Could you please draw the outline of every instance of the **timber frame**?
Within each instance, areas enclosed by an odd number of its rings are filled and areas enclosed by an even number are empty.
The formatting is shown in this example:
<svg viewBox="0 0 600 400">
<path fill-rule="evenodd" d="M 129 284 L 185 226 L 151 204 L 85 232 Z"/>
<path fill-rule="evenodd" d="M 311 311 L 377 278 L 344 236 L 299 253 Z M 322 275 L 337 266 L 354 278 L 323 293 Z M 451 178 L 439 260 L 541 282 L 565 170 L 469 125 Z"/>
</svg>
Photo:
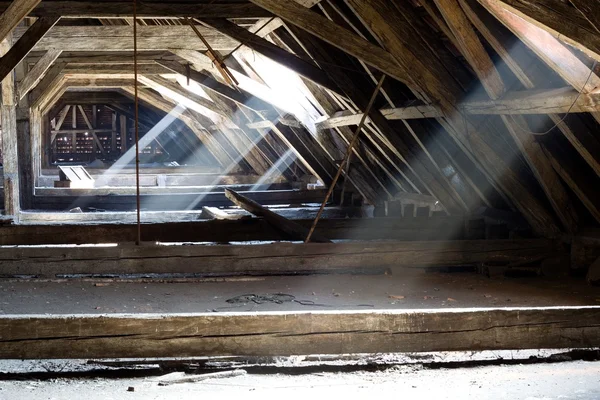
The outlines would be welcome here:
<svg viewBox="0 0 600 400">
<path fill-rule="evenodd" d="M 138 77 L 144 134 L 179 105 L 175 134 L 187 137 L 176 145 L 203 148 L 202 161 L 232 171 L 263 176 L 274 172 L 293 183 L 310 174 L 329 186 L 350 141 L 350 129 L 357 125 L 367 104 L 367 95 L 383 72 L 391 78 L 381 89 L 339 186 L 378 206 L 403 193 L 434 196 L 448 215 L 467 215 L 482 206 L 519 211 L 537 236 L 548 237 L 577 233 L 588 216 L 600 224 L 597 184 L 600 167 L 600 144 L 596 134 L 600 117 L 599 75 L 600 32 L 592 1 L 544 0 L 543 11 L 528 1 L 498 0 L 423 0 L 394 4 L 380 0 L 343 0 L 309 1 L 241 0 L 237 2 L 185 2 L 138 6 Z M 49 162 L 48 153 L 59 133 L 76 154 L 78 132 L 92 131 L 91 158 L 126 152 L 131 145 L 132 107 L 133 77 L 130 4 L 117 2 L 101 7 L 84 0 L 68 2 L 48 1 L 0 2 L 2 53 L 0 72 L 3 83 L 2 131 L 5 184 L 5 212 L 18 218 L 18 212 L 36 205 L 34 193 Z M 113 126 L 107 128 L 108 147 L 82 101 L 114 109 Z M 205 51 L 219 52 L 239 87 L 231 88 Z M 282 88 L 270 63 L 284 66 L 298 77 L 293 85 Z M 61 130 L 69 113 L 83 115 L 85 125 Z M 281 102 L 280 91 L 302 91 L 296 106 Z M 194 31 L 182 18 L 193 18 Z M 557 23 L 559 15 L 566 15 L 565 23 Z M 576 173 L 579 166 L 592 174 Z"/>
<path fill-rule="evenodd" d="M 184 279 L 360 273 L 375 275 L 410 269 L 470 269 L 489 276 L 515 270 L 558 276 L 588 274 L 588 282 L 597 284 L 600 268 L 600 8 L 598 0 L 176 0 L 172 1 L 0 0 L 1 143 L 4 215 L 14 224 L 0 225 L 0 279 L 61 281 L 75 279 L 153 279 L 164 275 Z M 599 307 L 576 308 L 363 311 L 113 315 L 0 315 L 0 358 L 102 357 L 273 356 L 298 354 L 582 347 L 600 347 Z M 92 188 L 75 188 L 57 168 L 83 163 L 96 185 Z M 140 162 L 136 164 L 136 136 L 139 132 Z M 141 212 L 156 219 L 141 225 Z"/>
</svg>

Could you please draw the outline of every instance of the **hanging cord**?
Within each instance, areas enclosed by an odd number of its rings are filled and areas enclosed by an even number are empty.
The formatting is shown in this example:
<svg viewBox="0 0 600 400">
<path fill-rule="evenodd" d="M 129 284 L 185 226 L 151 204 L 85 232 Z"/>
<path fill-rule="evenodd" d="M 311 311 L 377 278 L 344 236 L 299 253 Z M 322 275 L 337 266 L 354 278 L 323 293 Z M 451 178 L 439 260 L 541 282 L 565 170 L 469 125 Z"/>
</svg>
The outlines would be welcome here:
<svg viewBox="0 0 600 400">
<path fill-rule="evenodd" d="M 141 245 L 141 214 L 140 207 L 141 209 L 140 194 L 140 164 L 139 153 L 140 155 L 139 146 L 139 107 L 138 84 L 138 63 L 137 40 L 137 0 L 133 0 L 133 24 L 134 46 L 134 90 L 135 104 L 134 108 L 135 118 L 135 151 L 136 155 L 135 159 L 136 183 L 136 206 L 137 226 L 136 245 Z M 127 135 L 125 131 L 125 141 Z M 122 140 L 124 140 L 123 133 L 122 134 Z"/>
<path fill-rule="evenodd" d="M 375 89 L 367 107 L 364 112 L 364 113 L 352 139 L 347 149 L 344 159 L 343 159 L 333 180 L 329 187 L 328 191 L 308 234 L 305 240 L 305 244 L 309 242 L 314 232 L 326 205 L 344 169 L 352 154 L 354 147 L 358 141 L 360 134 L 374 104 L 378 94 L 384 82 L 386 75 L 384 74 L 379 81 L 378 85 Z"/>
<path fill-rule="evenodd" d="M 543 132 L 534 132 L 528 129 L 523 128 L 516 120 L 513 115 L 508 115 L 511 119 L 516 125 L 518 129 L 525 133 L 538 136 L 542 136 L 548 134 L 564 122 L 571 112 L 579 100 L 589 82 L 594 74 L 594 70 L 597 65 L 597 61 L 595 60 L 590 70 L 590 72 L 581 90 L 579 90 L 577 95 L 574 101 L 562 119 L 556 123 L 549 129 Z"/>
</svg>

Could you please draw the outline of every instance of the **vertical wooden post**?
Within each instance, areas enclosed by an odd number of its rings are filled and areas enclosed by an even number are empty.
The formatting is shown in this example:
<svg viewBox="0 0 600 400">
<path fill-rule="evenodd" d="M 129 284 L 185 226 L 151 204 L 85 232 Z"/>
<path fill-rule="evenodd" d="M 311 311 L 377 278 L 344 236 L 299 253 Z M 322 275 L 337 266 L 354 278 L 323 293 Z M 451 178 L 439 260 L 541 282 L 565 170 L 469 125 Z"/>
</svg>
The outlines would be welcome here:
<svg viewBox="0 0 600 400">
<path fill-rule="evenodd" d="M 111 143 L 111 152 L 114 156 L 117 152 L 117 136 L 116 138 L 117 132 L 117 113 L 113 111 L 112 116 L 112 122 Z"/>
<path fill-rule="evenodd" d="M 120 121 L 121 143 L 121 154 L 123 154 L 127 151 L 128 147 L 128 142 L 127 121 L 127 117 L 124 115 L 120 115 Z"/>
<path fill-rule="evenodd" d="M 13 216 L 15 223 L 18 219 L 20 209 L 19 188 L 18 159 L 18 149 L 16 115 L 16 100 L 14 76 L 11 72 L 2 82 L 1 114 L 2 126 L 2 141 L 4 184 L 4 202 L 5 214 Z M 0 43 L 0 54 L 5 54 L 10 48 L 12 41 L 12 35 L 10 35 Z"/>
</svg>

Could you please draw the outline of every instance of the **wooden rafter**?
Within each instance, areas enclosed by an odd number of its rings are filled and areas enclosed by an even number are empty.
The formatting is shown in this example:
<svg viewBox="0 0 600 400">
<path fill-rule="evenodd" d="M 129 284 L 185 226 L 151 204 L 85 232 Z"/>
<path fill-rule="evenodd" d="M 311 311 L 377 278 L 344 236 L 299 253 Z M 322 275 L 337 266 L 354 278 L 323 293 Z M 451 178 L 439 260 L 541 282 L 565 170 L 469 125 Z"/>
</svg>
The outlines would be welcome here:
<svg viewBox="0 0 600 400">
<path fill-rule="evenodd" d="M 534 135 L 528 133 L 529 129 L 527 122 L 522 116 L 502 116 L 502 120 L 527 160 L 529 165 L 552 205 L 554 210 L 567 230 L 571 233 L 575 233 L 578 228 L 578 216 L 558 175 L 553 168 L 547 152 L 543 150 L 543 145 L 536 140 Z M 444 18 L 458 42 L 461 51 L 479 78 L 485 90 L 492 99 L 497 100 L 505 94 L 506 86 L 489 55 L 481 43 L 466 14 L 457 0 L 435 0 Z"/>
<path fill-rule="evenodd" d="M 0 16 L 0 41 L 4 40 L 15 27 L 39 4 L 41 0 L 14 0 L 0 8 L 2 13 Z"/>
<path fill-rule="evenodd" d="M 22 61 L 32 49 L 57 22 L 61 18 L 57 17 L 51 17 L 47 18 L 40 18 L 30 27 L 26 31 L 0 60 L 0 80 L 5 77 L 16 67 L 18 63 Z"/>
</svg>

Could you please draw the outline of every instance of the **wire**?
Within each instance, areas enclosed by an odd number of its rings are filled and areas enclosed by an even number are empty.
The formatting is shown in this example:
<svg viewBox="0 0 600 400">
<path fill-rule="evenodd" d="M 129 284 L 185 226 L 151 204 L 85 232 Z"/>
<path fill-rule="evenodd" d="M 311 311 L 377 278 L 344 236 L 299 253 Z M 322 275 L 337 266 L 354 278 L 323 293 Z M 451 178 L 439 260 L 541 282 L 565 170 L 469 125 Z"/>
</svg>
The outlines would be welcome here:
<svg viewBox="0 0 600 400">
<path fill-rule="evenodd" d="M 571 112 L 579 100 L 590 80 L 593 74 L 597 64 L 597 61 L 594 61 L 593 65 L 590 69 L 590 72 L 584 84 L 581 89 L 578 93 L 574 101 L 562 119 L 556 123 L 549 129 L 544 132 L 534 132 L 528 129 L 524 129 L 516 120 L 513 115 L 508 115 L 513 121 L 518 129 L 525 133 L 538 136 L 542 136 L 548 134 L 564 122 Z"/>
<path fill-rule="evenodd" d="M 135 149 L 136 155 L 135 159 L 136 183 L 136 206 L 137 228 L 136 245 L 141 245 L 141 216 L 140 185 L 140 162 L 139 153 L 140 155 L 139 146 L 139 104 L 138 81 L 138 71 L 137 26 L 137 0 L 133 0 L 133 24 L 134 46 L 134 90 L 135 104 L 134 108 L 135 118 Z"/>
</svg>

